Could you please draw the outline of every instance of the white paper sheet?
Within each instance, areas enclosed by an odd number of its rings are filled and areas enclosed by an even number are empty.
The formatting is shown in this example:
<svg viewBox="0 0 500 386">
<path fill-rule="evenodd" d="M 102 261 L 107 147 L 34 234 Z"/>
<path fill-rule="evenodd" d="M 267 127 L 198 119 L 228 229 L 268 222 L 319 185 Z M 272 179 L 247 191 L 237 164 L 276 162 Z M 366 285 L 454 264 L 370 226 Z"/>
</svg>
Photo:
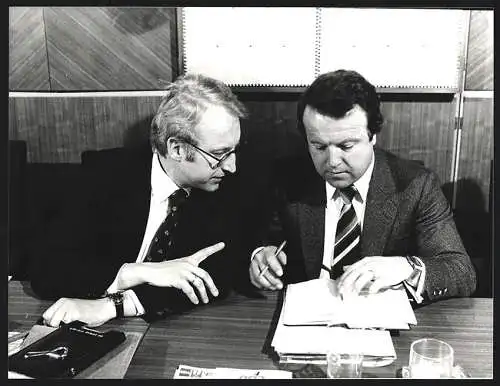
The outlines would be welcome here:
<svg viewBox="0 0 500 386">
<path fill-rule="evenodd" d="M 174 379 L 292 379 L 292 373 L 288 371 L 278 370 L 258 370 L 248 369 L 226 368 L 219 367 L 217 368 L 203 368 L 184 365 L 179 365 L 174 375 Z"/>
<path fill-rule="evenodd" d="M 390 289 L 374 294 L 363 294 L 341 298 L 338 293 L 335 280 L 319 278 L 287 286 L 285 300 L 282 313 L 284 314 L 283 323 L 290 326 L 301 325 L 331 325 L 346 324 L 352 328 L 375 328 L 398 329 L 409 329 L 408 324 L 417 324 L 415 316 L 403 287 L 396 289 Z"/>
</svg>

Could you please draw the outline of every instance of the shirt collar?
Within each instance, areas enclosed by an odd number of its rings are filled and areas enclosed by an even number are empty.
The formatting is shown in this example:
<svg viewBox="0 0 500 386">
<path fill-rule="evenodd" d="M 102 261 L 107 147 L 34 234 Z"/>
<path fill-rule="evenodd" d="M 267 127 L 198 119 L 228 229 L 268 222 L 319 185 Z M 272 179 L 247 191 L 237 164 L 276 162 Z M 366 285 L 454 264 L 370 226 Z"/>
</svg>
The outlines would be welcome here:
<svg viewBox="0 0 500 386">
<path fill-rule="evenodd" d="M 367 169 L 363 175 L 356 181 L 353 184 L 359 194 L 355 197 L 361 198 L 361 202 L 365 202 L 366 200 L 370 182 L 374 167 L 375 153 L 373 153 L 372 159 Z M 325 181 L 326 187 L 326 194 L 327 202 L 334 197 L 334 195 L 337 189 L 329 184 L 329 183 Z"/>
<path fill-rule="evenodd" d="M 153 154 L 151 176 L 151 183 L 152 195 L 153 199 L 157 202 L 163 202 L 167 200 L 169 196 L 179 188 L 168 175 L 164 170 L 160 162 L 158 153 L 154 152 Z"/>
</svg>

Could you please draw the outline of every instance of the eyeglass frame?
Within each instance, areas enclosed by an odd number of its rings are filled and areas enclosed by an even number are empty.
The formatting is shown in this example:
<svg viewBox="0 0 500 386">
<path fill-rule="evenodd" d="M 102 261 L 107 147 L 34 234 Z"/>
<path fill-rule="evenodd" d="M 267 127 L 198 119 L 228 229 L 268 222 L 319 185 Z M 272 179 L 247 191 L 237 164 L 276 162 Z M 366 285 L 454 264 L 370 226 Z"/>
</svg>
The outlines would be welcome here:
<svg viewBox="0 0 500 386">
<path fill-rule="evenodd" d="M 204 155 L 206 155 L 217 161 L 217 163 L 213 164 L 207 159 L 204 157 L 211 169 L 214 170 L 220 167 L 232 154 L 236 154 L 236 153 L 239 149 L 239 145 L 238 145 L 233 149 L 223 154 L 221 158 L 219 158 L 210 153 L 194 144 L 188 141 L 184 140 L 183 142 L 190 145 Z"/>
</svg>

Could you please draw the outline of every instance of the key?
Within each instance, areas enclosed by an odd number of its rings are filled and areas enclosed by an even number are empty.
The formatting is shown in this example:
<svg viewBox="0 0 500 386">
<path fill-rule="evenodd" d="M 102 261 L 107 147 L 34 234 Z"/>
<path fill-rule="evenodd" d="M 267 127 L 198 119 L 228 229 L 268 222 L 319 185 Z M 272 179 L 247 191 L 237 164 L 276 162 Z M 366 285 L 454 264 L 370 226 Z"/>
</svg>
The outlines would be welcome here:
<svg viewBox="0 0 500 386">
<path fill-rule="evenodd" d="M 51 350 L 39 351 L 33 351 L 27 352 L 24 356 L 25 359 L 44 356 L 55 359 L 62 359 L 66 357 L 68 353 L 68 348 L 63 346 L 61 346 Z"/>
</svg>

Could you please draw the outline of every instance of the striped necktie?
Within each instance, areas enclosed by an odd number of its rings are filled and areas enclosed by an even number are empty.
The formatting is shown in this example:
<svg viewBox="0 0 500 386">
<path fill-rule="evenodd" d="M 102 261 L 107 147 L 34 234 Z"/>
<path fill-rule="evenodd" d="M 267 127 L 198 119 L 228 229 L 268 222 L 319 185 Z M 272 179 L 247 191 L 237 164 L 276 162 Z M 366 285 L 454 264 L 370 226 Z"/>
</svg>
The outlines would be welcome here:
<svg viewBox="0 0 500 386">
<path fill-rule="evenodd" d="M 169 254 L 173 247 L 175 239 L 175 230 L 178 224 L 179 218 L 179 210 L 182 205 L 187 199 L 187 192 L 183 189 L 178 189 L 168 197 L 168 213 L 163 223 L 159 226 L 151 243 L 149 251 L 144 261 L 155 262 L 159 262 L 173 258 Z"/>
<path fill-rule="evenodd" d="M 361 229 L 352 201 L 357 191 L 353 185 L 340 190 L 344 202 L 337 225 L 336 231 L 334 251 L 334 259 L 330 275 L 331 279 L 336 279 L 342 275 L 344 266 L 354 264 L 360 257 L 360 243 Z"/>
</svg>

